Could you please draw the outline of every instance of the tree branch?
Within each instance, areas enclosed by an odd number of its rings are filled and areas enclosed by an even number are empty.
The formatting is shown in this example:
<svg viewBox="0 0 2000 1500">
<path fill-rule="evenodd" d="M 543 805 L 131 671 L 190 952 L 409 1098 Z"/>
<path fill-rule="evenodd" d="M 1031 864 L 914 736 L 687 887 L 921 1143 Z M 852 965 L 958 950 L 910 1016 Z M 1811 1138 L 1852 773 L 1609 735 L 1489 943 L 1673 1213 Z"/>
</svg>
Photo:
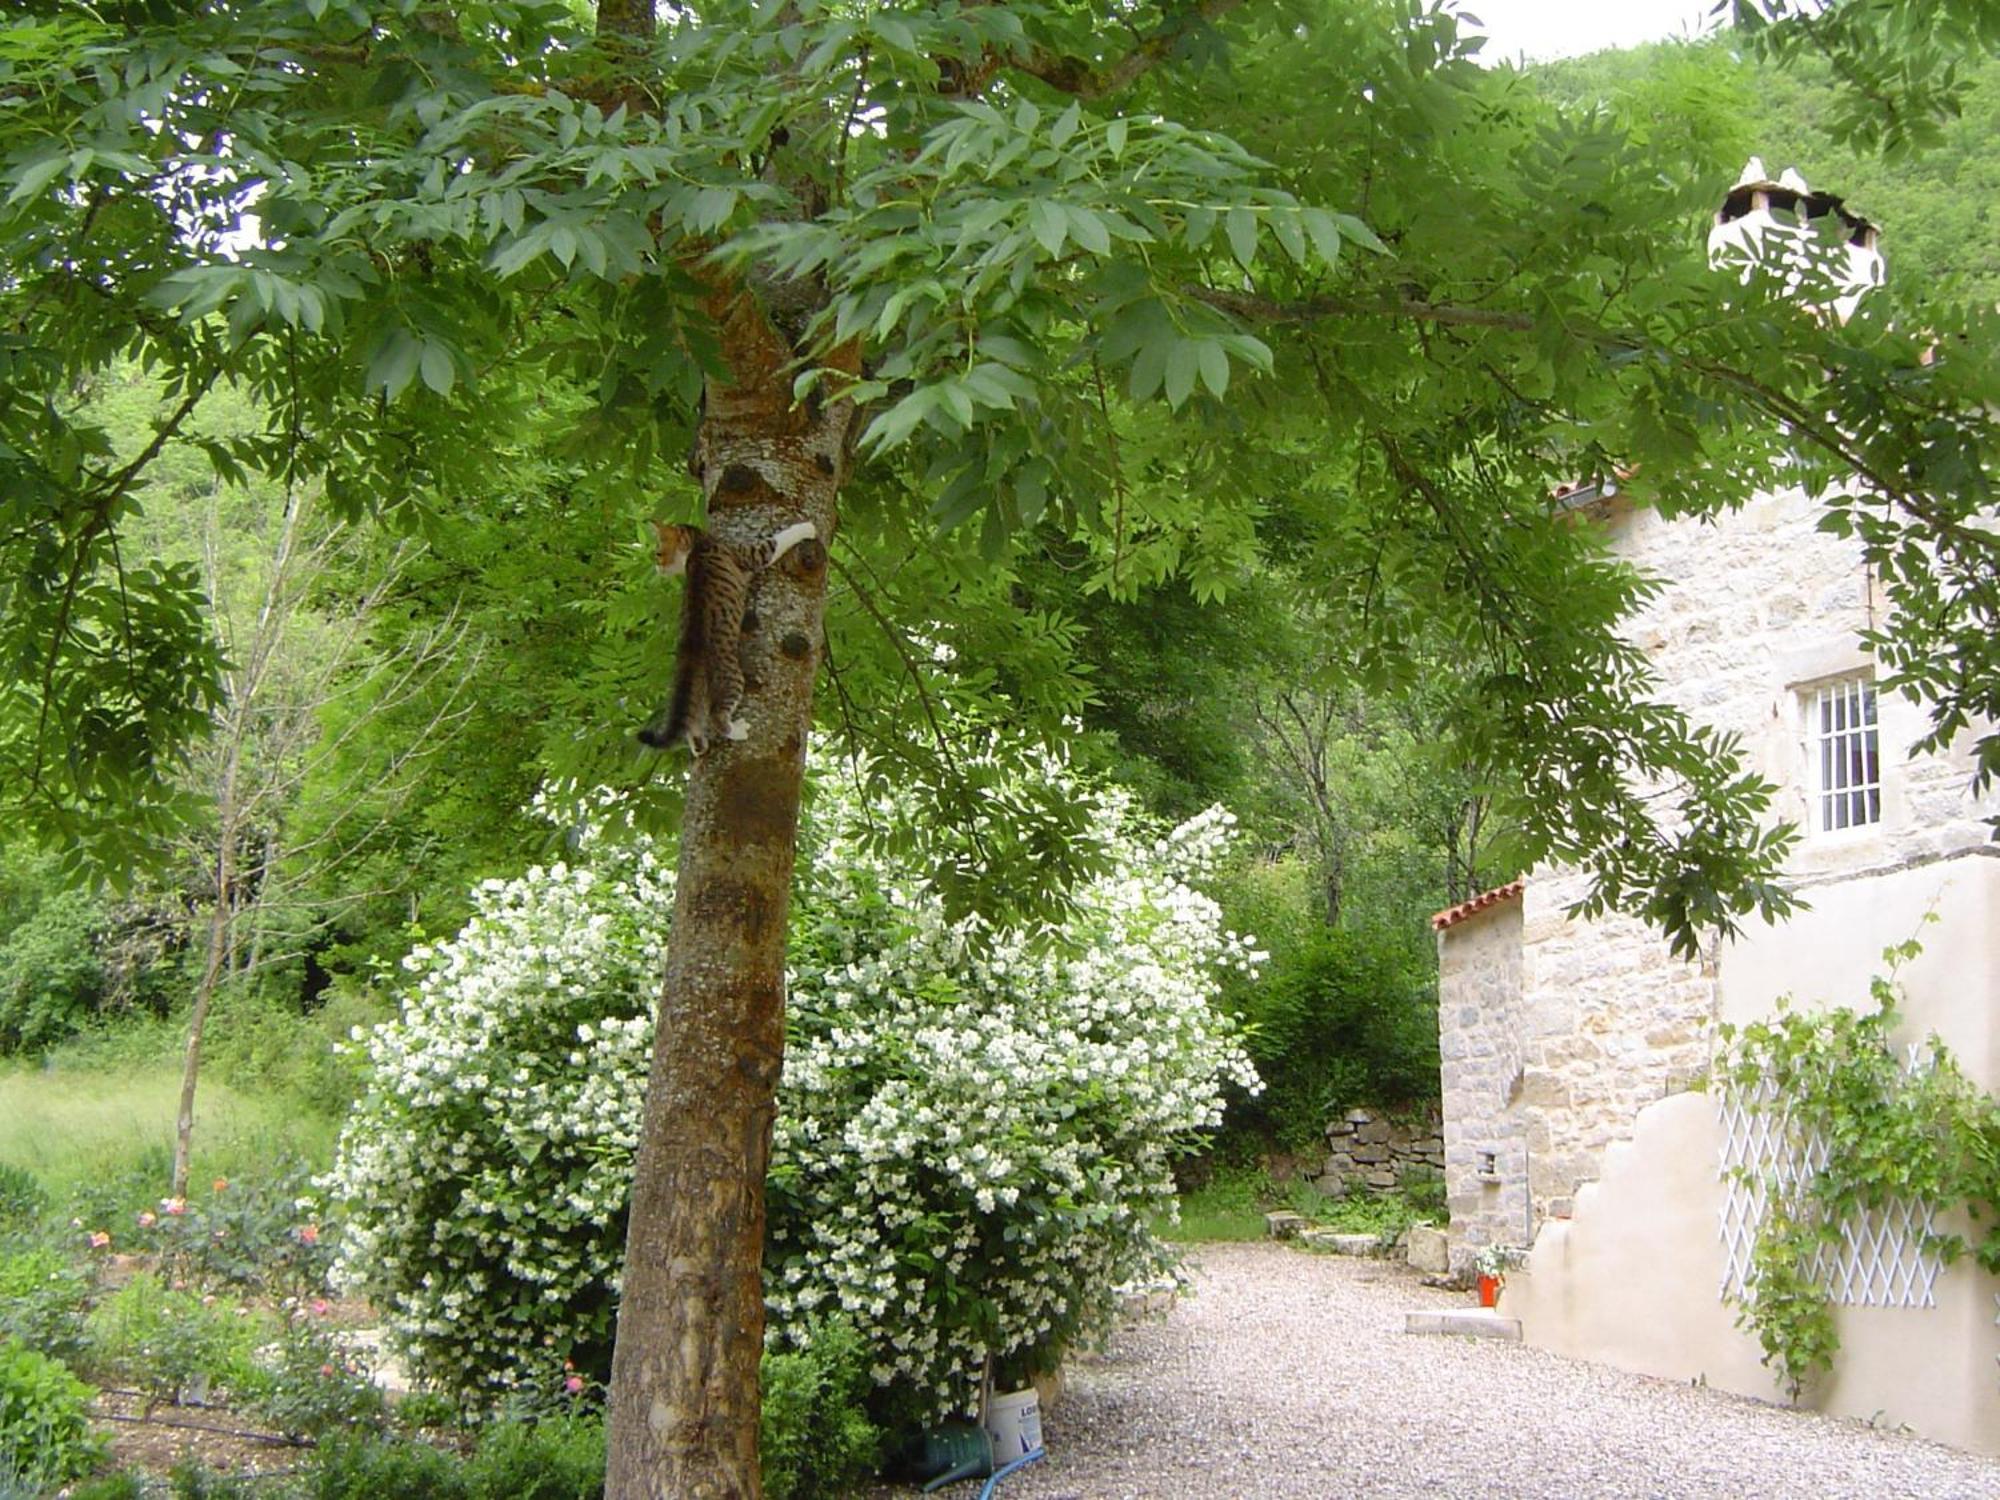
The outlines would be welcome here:
<svg viewBox="0 0 2000 1500">
<path fill-rule="evenodd" d="M 1092 101 L 1120 92 L 1171 55 L 1177 43 L 1197 24 L 1209 24 L 1241 6 L 1245 0 L 1199 0 L 1113 63 L 1103 67 L 1072 56 L 1060 56 L 1041 49 L 1010 59 L 1008 65 L 1080 100 Z"/>
<path fill-rule="evenodd" d="M 1536 321 L 1527 314 L 1491 309 L 1432 303 L 1412 297 L 1373 303 L 1338 297 L 1320 297 L 1291 302 L 1283 302 L 1249 293 L 1192 285 L 1182 287 L 1184 295 L 1237 316 L 1266 323 L 1306 323 L 1335 318 L 1404 318 L 1443 325 L 1484 327 L 1523 332 L 1535 329 Z"/>
</svg>

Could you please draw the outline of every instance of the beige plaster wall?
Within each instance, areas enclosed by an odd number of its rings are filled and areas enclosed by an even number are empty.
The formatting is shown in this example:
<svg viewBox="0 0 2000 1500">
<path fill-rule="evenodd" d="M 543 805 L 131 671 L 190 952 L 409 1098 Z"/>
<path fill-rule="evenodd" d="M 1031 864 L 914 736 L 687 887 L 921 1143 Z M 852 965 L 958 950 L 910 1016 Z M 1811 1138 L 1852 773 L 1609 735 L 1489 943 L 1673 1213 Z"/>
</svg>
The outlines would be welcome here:
<svg viewBox="0 0 2000 1500">
<path fill-rule="evenodd" d="M 1734 1310 L 1719 1298 L 1725 1258 L 1720 1236 L 1722 1135 L 1715 1101 L 1705 1093 L 1682 1093 L 1640 1110 L 1632 1139 L 1607 1150 L 1601 1178 L 1578 1191 L 1573 1219 L 1544 1224 L 1526 1267 L 1509 1277 L 1500 1309 L 1521 1320 L 1526 1341 L 1561 1353 L 1767 1399 L 1784 1399 L 1752 1336 L 1734 1328 Z M 1992 1089 L 2000 1067 L 2000 859 L 1968 850 L 1954 858 L 1868 877 L 1816 891 L 1815 908 L 1778 930 L 1762 929 L 1724 950 L 1718 975 L 1725 1013 L 1739 1020 L 1769 1014 L 1783 992 L 1806 1002 L 1864 1005 L 1881 948 L 1916 931 L 1926 910 L 1939 912 L 1926 953 L 1903 973 L 1909 1041 L 1936 1029 L 1972 1075 Z M 1973 1451 L 2000 1453 L 2000 1330 L 1993 1321 L 2000 1282 L 1965 1259 L 1941 1273 L 1934 1308 L 1841 1307 L 1836 1311 L 1842 1349 L 1834 1371 L 1809 1390 L 1805 1405 L 1897 1426 Z"/>
</svg>

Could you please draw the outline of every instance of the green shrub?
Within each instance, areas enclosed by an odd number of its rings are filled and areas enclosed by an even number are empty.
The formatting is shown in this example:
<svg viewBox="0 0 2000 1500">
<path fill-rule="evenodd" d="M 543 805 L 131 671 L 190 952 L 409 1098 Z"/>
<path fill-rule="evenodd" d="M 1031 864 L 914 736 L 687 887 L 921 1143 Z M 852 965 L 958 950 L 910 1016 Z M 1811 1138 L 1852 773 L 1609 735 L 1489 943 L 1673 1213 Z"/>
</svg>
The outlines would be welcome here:
<svg viewBox="0 0 2000 1500">
<path fill-rule="evenodd" d="M 574 1413 L 547 1417 L 531 1422 L 500 1422 L 487 1427 L 465 1468 L 464 1481 L 467 1500 L 596 1500 L 603 1495 L 607 1443 L 601 1419 Z"/>
<path fill-rule="evenodd" d="M 1401 1192 L 1419 1218 L 1442 1222 L 1449 1216 L 1444 1173 L 1428 1167 L 1412 1166 L 1404 1169 L 1400 1183 Z"/>
<path fill-rule="evenodd" d="M 102 901 L 83 891 L 54 891 L 43 896 L 29 916 L 0 940 L 0 1052 L 39 1051 L 80 1029 L 103 1002 L 105 977 L 95 941 L 105 916 Z"/>
<path fill-rule="evenodd" d="M 1246 1028 L 1248 1049 L 1267 1088 L 1236 1120 L 1260 1121 L 1278 1145 L 1288 1150 L 1317 1151 L 1323 1144 L 1323 1127 L 1339 1110 L 1359 1104 L 1395 1106 L 1437 1099 L 1440 1085 L 1434 977 L 1399 936 L 1324 929 L 1288 953 L 1281 946 L 1261 979 L 1238 985 L 1232 998 Z"/>
<path fill-rule="evenodd" d="M 761 1367 L 762 1401 L 760 1460 L 766 1500 L 815 1500 L 847 1494 L 878 1466 L 881 1436 L 865 1411 L 870 1385 L 866 1347 L 846 1321 L 833 1321 L 812 1330 L 804 1348 L 764 1354 Z"/>
<path fill-rule="evenodd" d="M 33 1220 L 45 1212 L 48 1206 L 48 1194 L 32 1172 L 11 1163 L 0 1162 L 0 1223 L 12 1229 L 24 1221 Z"/>
<path fill-rule="evenodd" d="M 198 1458 L 188 1455 L 173 1466 L 168 1475 L 168 1492 L 173 1500 L 254 1500 L 258 1493 L 254 1485 L 246 1480 L 212 1470 Z"/>
<path fill-rule="evenodd" d="M 11 1337 L 37 1352 L 67 1362 L 74 1362 L 84 1351 L 84 1307 L 90 1291 L 90 1280 L 69 1257 L 54 1249 L 41 1248 L 0 1255 L 0 1342 Z"/>
<path fill-rule="evenodd" d="M 308 1312 L 295 1313 L 278 1342 L 275 1354 L 261 1353 L 257 1367 L 243 1378 L 242 1403 L 259 1418 L 292 1438 L 316 1438 L 333 1431 L 382 1427 L 387 1416 L 386 1399 L 361 1360 L 342 1346 L 331 1330 L 315 1322 Z"/>
<path fill-rule="evenodd" d="M 216 1178 L 184 1200 L 166 1200 L 137 1214 L 133 1243 L 158 1255 L 161 1271 L 170 1282 L 211 1290 L 233 1288 L 258 1291 L 274 1298 L 303 1297 L 325 1292 L 332 1236 L 321 1236 L 314 1220 L 297 1206 L 312 1185 L 310 1172 L 294 1159 L 243 1179 Z"/>
<path fill-rule="evenodd" d="M 13 1475 L 31 1483 L 54 1484 L 80 1477 L 100 1461 L 102 1446 L 88 1424 L 88 1405 L 95 1392 L 64 1365 L 13 1340 L 0 1342 L 0 1475 Z"/>
<path fill-rule="evenodd" d="M 392 1496 L 399 1500 L 470 1500 L 463 1474 L 464 1461 L 422 1442 L 409 1439 L 378 1439 L 355 1434 L 336 1434 L 320 1442 L 315 1449 L 302 1487 L 309 1500 L 372 1500 Z"/>
<path fill-rule="evenodd" d="M 531 1421 L 505 1420 L 487 1424 L 473 1453 L 463 1459 L 415 1439 L 336 1435 L 319 1443 L 305 1478 L 304 1493 L 311 1500 L 546 1500 L 602 1500 L 606 1451 L 603 1424 L 594 1417 L 571 1413 Z"/>
<path fill-rule="evenodd" d="M 252 1353 L 264 1334 L 260 1321 L 233 1300 L 168 1289 L 151 1273 L 141 1273 L 92 1311 L 86 1325 L 91 1368 L 140 1387 L 152 1399 L 174 1402 L 207 1382 L 241 1390 L 254 1379 Z"/>
<path fill-rule="evenodd" d="M 122 1470 L 111 1474 L 98 1476 L 84 1481 L 68 1490 L 69 1500 L 145 1500 L 146 1485 L 139 1475 L 130 1471 Z"/>
</svg>

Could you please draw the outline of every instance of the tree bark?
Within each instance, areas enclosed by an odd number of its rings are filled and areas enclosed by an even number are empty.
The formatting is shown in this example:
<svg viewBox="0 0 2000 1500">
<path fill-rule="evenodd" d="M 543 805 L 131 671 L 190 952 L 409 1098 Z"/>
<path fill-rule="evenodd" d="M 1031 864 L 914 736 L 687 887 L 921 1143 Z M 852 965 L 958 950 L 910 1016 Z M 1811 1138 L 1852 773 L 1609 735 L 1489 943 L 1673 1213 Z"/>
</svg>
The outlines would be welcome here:
<svg viewBox="0 0 2000 1500">
<path fill-rule="evenodd" d="M 745 639 L 747 740 L 719 744 L 693 763 L 683 815 L 675 908 L 634 1184 L 610 1397 L 607 1500 L 754 1500 L 761 1493 L 757 1464 L 764 1315 L 761 1272 L 765 1216 L 764 1191 L 783 1050 L 784 952 L 798 811 L 821 629 L 826 566 L 850 413 L 846 404 L 793 406 L 788 365 L 793 353 L 746 293 L 714 299 L 730 379 L 710 382 L 695 452 L 713 533 L 747 543 L 803 519 L 812 521 L 821 540 L 803 544 L 758 580 Z"/>
</svg>

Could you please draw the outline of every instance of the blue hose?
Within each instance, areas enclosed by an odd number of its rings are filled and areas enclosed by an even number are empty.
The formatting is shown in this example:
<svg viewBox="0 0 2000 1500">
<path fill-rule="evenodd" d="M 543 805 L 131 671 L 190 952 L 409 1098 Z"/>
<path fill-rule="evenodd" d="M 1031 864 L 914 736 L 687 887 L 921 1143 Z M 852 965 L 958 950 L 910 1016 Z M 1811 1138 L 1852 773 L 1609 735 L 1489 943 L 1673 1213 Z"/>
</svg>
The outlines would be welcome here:
<svg viewBox="0 0 2000 1500">
<path fill-rule="evenodd" d="M 1009 1462 L 998 1470 L 990 1477 L 980 1493 L 979 1500 L 991 1500 L 1000 1481 L 1014 1472 L 1046 1456 L 1046 1448 L 1038 1447 L 1019 1458 Z"/>
</svg>

